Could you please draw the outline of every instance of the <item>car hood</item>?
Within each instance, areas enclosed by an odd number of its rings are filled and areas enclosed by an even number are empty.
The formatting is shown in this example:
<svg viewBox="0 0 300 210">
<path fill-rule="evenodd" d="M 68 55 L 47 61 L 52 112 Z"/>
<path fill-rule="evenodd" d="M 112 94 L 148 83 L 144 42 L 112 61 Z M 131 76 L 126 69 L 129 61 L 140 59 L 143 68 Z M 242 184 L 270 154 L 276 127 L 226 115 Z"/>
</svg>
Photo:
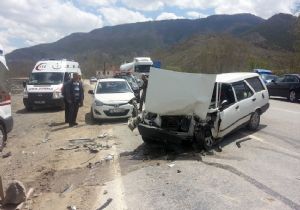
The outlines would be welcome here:
<svg viewBox="0 0 300 210">
<path fill-rule="evenodd" d="M 208 111 L 211 100 L 216 79 L 216 74 L 200 74 L 176 72 L 167 70 L 151 68 L 148 84 L 147 92 L 146 97 L 145 110 L 149 112 L 156 113 L 160 115 L 198 115 L 201 119 L 205 119 Z"/>
<path fill-rule="evenodd" d="M 134 98 L 134 94 L 130 92 L 126 92 L 128 93 L 121 93 L 103 94 L 95 94 L 95 99 L 99 100 L 100 101 L 105 104 L 113 104 L 126 103 L 130 101 L 130 100 Z"/>
</svg>

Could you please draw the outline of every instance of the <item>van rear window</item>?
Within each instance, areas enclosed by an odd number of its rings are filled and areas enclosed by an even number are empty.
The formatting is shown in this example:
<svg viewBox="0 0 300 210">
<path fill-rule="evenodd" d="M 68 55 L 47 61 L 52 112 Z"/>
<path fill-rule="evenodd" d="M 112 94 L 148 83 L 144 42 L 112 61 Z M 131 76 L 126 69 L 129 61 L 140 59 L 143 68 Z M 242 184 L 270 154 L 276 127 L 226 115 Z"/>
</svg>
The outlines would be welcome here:
<svg viewBox="0 0 300 210">
<path fill-rule="evenodd" d="M 264 87 L 261 82 L 261 80 L 257 77 L 252 77 L 254 78 L 249 78 L 245 80 L 251 85 L 251 87 L 256 91 L 254 92 L 259 92 L 266 89 Z"/>
</svg>

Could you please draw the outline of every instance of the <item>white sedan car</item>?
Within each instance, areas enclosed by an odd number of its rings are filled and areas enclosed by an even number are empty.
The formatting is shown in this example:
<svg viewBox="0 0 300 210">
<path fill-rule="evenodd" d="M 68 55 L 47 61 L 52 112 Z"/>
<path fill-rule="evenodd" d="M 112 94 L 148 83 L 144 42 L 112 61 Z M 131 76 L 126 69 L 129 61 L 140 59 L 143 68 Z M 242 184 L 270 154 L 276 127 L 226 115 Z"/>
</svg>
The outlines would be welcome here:
<svg viewBox="0 0 300 210">
<path fill-rule="evenodd" d="M 137 106 L 135 96 L 130 86 L 126 80 L 113 78 L 114 79 L 100 79 L 97 83 L 94 90 L 90 90 L 89 93 L 93 95 L 93 101 L 91 109 L 91 114 L 93 119 L 101 119 L 124 118 L 128 118 L 137 115 Z"/>
</svg>

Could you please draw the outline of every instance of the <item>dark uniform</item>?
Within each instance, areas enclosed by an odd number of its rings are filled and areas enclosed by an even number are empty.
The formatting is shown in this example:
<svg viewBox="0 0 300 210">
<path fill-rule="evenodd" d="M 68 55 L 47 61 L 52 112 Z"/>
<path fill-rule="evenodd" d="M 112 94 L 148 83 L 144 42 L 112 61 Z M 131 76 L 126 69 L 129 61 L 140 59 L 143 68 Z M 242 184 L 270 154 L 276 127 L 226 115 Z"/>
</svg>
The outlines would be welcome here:
<svg viewBox="0 0 300 210">
<path fill-rule="evenodd" d="M 142 92 L 140 100 L 140 103 L 139 110 L 142 111 L 143 105 L 143 103 L 145 103 L 147 89 L 148 83 L 148 79 L 145 77 L 144 76 L 143 83 L 143 84 L 141 88 Z"/>
<path fill-rule="evenodd" d="M 76 120 L 79 107 L 82 106 L 84 97 L 84 93 L 82 83 L 79 81 L 74 81 L 73 79 L 64 84 L 64 89 L 65 99 L 67 103 L 67 111 L 65 112 L 66 118 L 66 120 L 69 124 L 71 126 L 77 125 Z"/>
</svg>

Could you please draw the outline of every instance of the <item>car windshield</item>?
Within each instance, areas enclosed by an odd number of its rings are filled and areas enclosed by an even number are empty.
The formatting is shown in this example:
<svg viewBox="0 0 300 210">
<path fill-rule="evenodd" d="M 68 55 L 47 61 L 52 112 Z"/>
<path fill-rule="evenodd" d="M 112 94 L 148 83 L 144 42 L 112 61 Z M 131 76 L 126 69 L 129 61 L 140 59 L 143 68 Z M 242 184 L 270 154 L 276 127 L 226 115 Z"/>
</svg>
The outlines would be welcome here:
<svg viewBox="0 0 300 210">
<path fill-rule="evenodd" d="M 97 89 L 96 93 L 98 94 L 115 93 L 124 93 L 131 92 L 131 90 L 127 82 L 123 81 L 112 81 L 108 82 L 102 82 L 98 83 Z"/>
<path fill-rule="evenodd" d="M 277 78 L 277 76 L 276 75 L 262 74 L 261 77 L 265 80 L 276 80 Z"/>
<path fill-rule="evenodd" d="M 42 73 L 32 73 L 29 80 L 29 84 L 33 85 L 42 84 L 59 84 L 63 82 L 64 77 L 64 73 L 50 72 L 44 72 Z"/>
</svg>

